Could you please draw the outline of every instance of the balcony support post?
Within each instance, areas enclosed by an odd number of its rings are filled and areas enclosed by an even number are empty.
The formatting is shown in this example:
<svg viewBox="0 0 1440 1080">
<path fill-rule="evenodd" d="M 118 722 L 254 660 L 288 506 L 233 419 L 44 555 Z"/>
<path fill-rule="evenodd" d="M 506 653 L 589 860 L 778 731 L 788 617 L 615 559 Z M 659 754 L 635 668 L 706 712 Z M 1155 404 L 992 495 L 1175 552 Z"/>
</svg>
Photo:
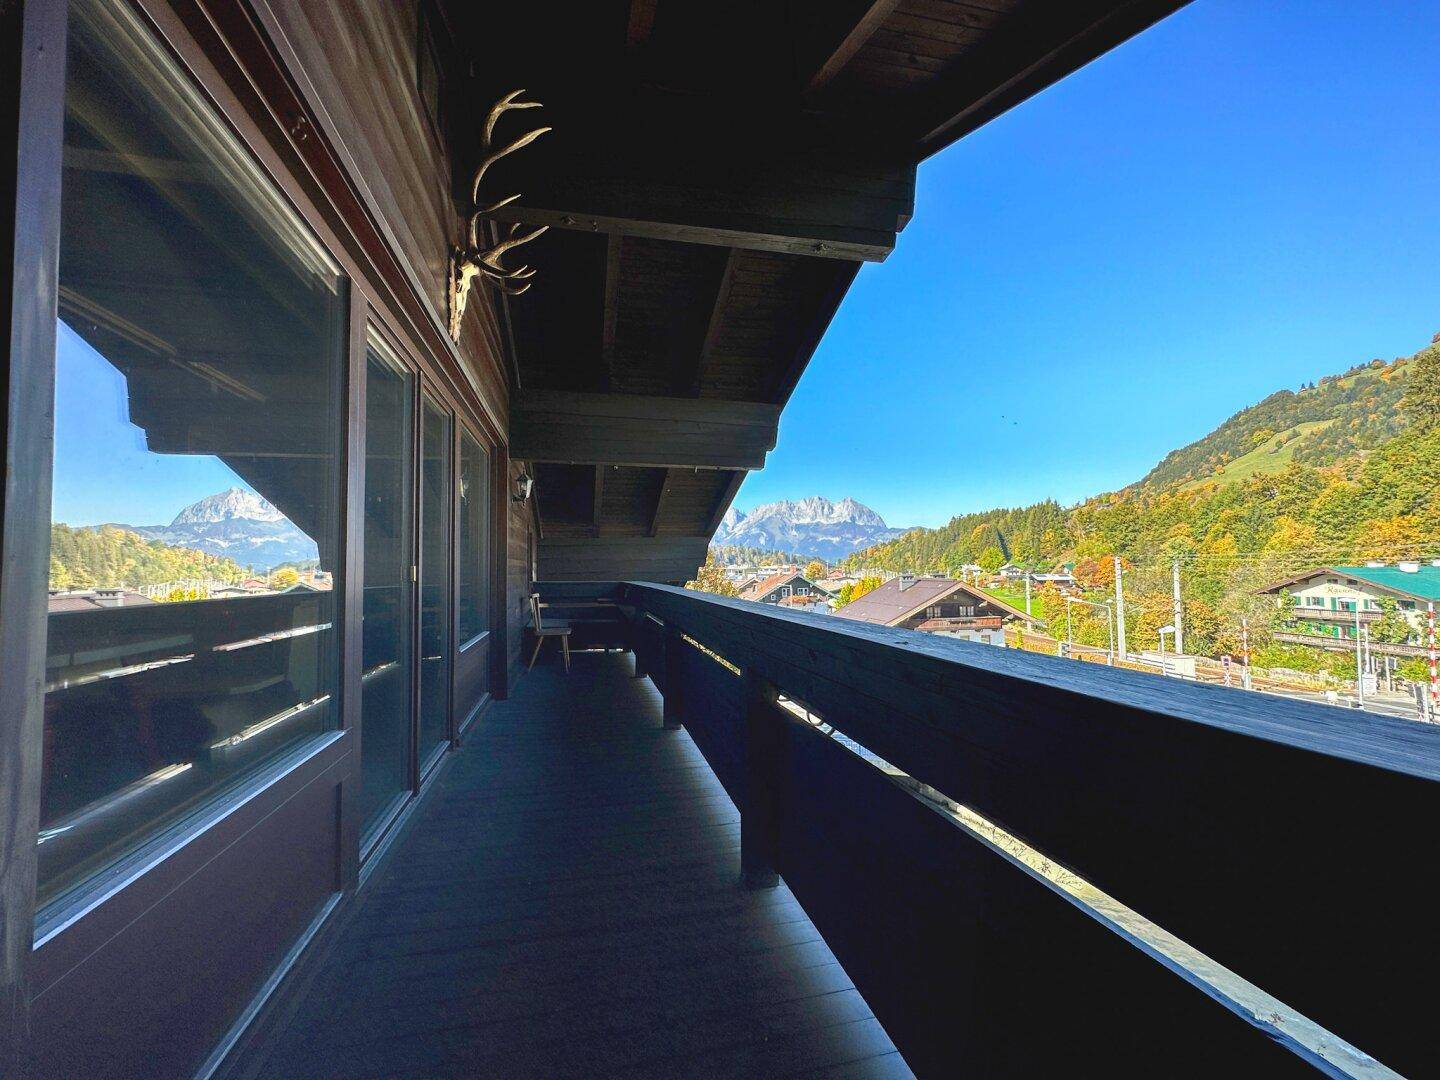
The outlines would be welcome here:
<svg viewBox="0 0 1440 1080">
<path fill-rule="evenodd" d="M 627 619 L 628 636 L 634 661 L 634 678 L 645 678 L 650 672 L 649 662 L 650 658 L 645 611 L 637 609 Z"/>
<path fill-rule="evenodd" d="M 780 783 L 783 772 L 784 732 L 773 688 L 747 667 L 742 676 L 741 707 L 744 733 L 745 797 L 741 812 L 741 885 L 747 889 L 773 888 L 779 885 L 778 858 L 781 803 Z"/>
<path fill-rule="evenodd" d="M 681 667 L 683 652 L 686 646 L 679 628 L 667 623 L 663 632 L 663 653 L 662 662 L 664 666 L 663 727 L 668 730 L 682 728 L 684 693 Z"/>
</svg>

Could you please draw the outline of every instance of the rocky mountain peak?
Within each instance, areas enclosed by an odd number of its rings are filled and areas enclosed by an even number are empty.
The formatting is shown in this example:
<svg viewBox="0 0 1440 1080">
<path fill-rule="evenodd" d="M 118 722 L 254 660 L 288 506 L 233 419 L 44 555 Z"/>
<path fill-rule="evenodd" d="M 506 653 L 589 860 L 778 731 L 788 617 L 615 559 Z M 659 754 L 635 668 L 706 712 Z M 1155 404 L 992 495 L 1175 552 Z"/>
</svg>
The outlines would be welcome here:
<svg viewBox="0 0 1440 1080">
<path fill-rule="evenodd" d="M 747 514 L 732 508 L 727 513 L 714 538 L 715 543 L 791 551 L 830 560 L 838 559 L 853 551 L 899 535 L 905 530 L 891 529 L 878 513 L 848 496 L 835 503 L 821 495 L 798 500 L 782 500 L 757 507 Z"/>
<path fill-rule="evenodd" d="M 275 522 L 285 521 L 284 515 L 263 497 L 253 492 L 236 487 L 232 487 L 224 491 L 208 496 L 182 509 L 172 522 L 171 527 L 176 527 L 236 520 Z"/>
</svg>

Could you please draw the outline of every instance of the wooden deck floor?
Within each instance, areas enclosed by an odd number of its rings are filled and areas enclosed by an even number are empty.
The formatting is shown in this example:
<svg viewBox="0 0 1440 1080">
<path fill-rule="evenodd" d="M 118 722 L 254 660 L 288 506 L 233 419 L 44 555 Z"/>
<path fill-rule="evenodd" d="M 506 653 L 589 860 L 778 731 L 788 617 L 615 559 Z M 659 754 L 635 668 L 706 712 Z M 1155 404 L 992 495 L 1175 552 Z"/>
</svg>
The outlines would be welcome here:
<svg viewBox="0 0 1440 1080">
<path fill-rule="evenodd" d="M 739 815 L 686 732 L 660 729 L 660 698 L 648 681 L 634 679 L 629 655 L 581 654 L 567 679 L 557 664 L 542 664 L 484 716 L 362 896 L 294 1018 L 270 1045 L 256 1072 L 266 1077 L 469 1076 L 473 1077 L 744 1076 L 898 1077 L 912 1074 L 788 889 L 745 893 L 738 886 Z"/>
</svg>

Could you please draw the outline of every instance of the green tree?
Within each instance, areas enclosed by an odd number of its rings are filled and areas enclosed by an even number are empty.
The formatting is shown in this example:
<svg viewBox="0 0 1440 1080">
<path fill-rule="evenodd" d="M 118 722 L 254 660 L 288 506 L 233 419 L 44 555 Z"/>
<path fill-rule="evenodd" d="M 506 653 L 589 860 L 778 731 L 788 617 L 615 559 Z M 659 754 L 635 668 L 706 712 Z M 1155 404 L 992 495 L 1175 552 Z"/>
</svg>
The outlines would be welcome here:
<svg viewBox="0 0 1440 1080">
<path fill-rule="evenodd" d="M 1440 424 L 1440 345 L 1433 344 L 1415 355 L 1408 366 L 1407 384 L 1402 404 L 1411 424 L 1422 433 L 1436 429 Z"/>
<path fill-rule="evenodd" d="M 1378 601 L 1381 613 L 1380 617 L 1369 626 L 1370 637 L 1373 641 L 1390 644 L 1402 644 L 1408 641 L 1412 632 L 1412 628 L 1404 615 L 1399 609 L 1397 601 L 1393 597 L 1383 596 Z"/>
<path fill-rule="evenodd" d="M 1295 618 L 1296 599 L 1288 589 L 1283 589 L 1280 594 L 1271 621 L 1272 630 L 1281 630 Z"/>
</svg>

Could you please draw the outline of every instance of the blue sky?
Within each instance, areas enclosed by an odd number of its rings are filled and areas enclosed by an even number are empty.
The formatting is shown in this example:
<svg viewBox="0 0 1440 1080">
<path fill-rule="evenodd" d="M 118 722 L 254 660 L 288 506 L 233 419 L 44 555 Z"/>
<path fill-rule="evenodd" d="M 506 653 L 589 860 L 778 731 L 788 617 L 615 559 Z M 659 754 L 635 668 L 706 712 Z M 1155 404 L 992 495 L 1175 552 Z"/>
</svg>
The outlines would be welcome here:
<svg viewBox="0 0 1440 1080">
<path fill-rule="evenodd" d="M 231 487 L 250 488 L 215 456 L 158 454 L 147 451 L 143 432 L 129 422 L 126 384 L 119 372 L 62 321 L 58 330 L 55 416 L 56 444 L 52 502 L 52 520 L 78 526 L 111 523 L 138 525 L 168 524 L 181 509 L 199 499 Z"/>
<path fill-rule="evenodd" d="M 1440 3 L 1391 0 L 1361 7 L 1324 0 L 1200 0 L 921 165 L 915 217 L 885 264 L 865 266 L 783 415 L 779 442 L 764 471 L 748 478 L 735 503 L 743 509 L 781 498 L 854 496 L 897 525 L 940 525 L 954 514 L 1054 497 L 1066 503 L 1137 480 L 1168 450 L 1195 440 L 1236 411 L 1268 395 L 1367 360 L 1412 354 L 1440 328 Z"/>
</svg>

